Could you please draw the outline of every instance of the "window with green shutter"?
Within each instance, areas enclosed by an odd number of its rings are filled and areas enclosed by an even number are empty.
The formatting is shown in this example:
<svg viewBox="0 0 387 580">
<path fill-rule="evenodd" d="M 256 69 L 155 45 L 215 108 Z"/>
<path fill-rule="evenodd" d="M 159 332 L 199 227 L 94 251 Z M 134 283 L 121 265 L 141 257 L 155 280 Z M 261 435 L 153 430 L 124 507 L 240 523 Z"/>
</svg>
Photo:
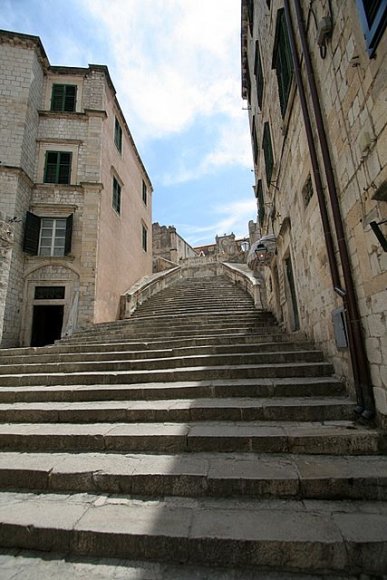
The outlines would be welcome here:
<svg viewBox="0 0 387 580">
<path fill-rule="evenodd" d="M 147 187 L 145 182 L 143 179 L 142 184 L 142 198 L 145 205 L 147 205 Z"/>
<path fill-rule="evenodd" d="M 258 180 L 256 188 L 256 193 L 258 209 L 258 220 L 260 227 L 262 227 L 265 215 L 264 195 L 263 192 L 262 180 Z"/>
<path fill-rule="evenodd" d="M 274 69 L 276 69 L 278 84 L 279 96 L 281 113 L 284 118 L 286 110 L 293 76 L 293 67 L 288 32 L 285 19 L 284 9 L 278 10 L 275 35 L 273 57 L 272 65 Z"/>
<path fill-rule="evenodd" d="M 25 226 L 23 246 L 23 251 L 31 255 L 50 256 L 61 256 L 68 255 L 71 251 L 71 244 L 73 224 L 73 213 L 66 217 L 41 217 L 27 211 Z"/>
<path fill-rule="evenodd" d="M 112 205 L 115 210 L 119 215 L 121 211 L 121 186 L 115 177 L 113 177 L 113 188 Z"/>
<path fill-rule="evenodd" d="M 46 153 L 45 171 L 44 174 L 44 183 L 70 184 L 72 152 L 48 151 Z"/>
<path fill-rule="evenodd" d="M 145 252 L 147 252 L 148 242 L 148 231 L 146 227 L 143 223 L 142 225 L 142 247 Z"/>
<path fill-rule="evenodd" d="M 251 36 L 253 34 L 254 20 L 254 0 L 248 0 L 248 19 L 250 32 Z"/>
<path fill-rule="evenodd" d="M 271 182 L 272 175 L 274 163 L 273 154 L 272 144 L 270 132 L 269 124 L 267 121 L 264 125 L 263 138 L 262 146 L 264 153 L 266 173 L 267 185 L 269 186 Z"/>
<path fill-rule="evenodd" d="M 54 84 L 52 88 L 51 111 L 64 112 L 72 112 L 76 110 L 76 103 L 77 85 Z"/>
<path fill-rule="evenodd" d="M 115 122 L 114 141 L 116 146 L 119 152 L 123 151 L 122 150 L 122 129 L 120 124 L 117 118 L 115 118 Z"/>
<path fill-rule="evenodd" d="M 252 122 L 252 137 L 253 153 L 253 157 L 255 164 L 257 164 L 258 158 L 258 141 L 257 137 L 256 128 L 255 116 L 254 115 Z"/>
<path fill-rule="evenodd" d="M 258 39 L 255 45 L 255 58 L 254 73 L 256 77 L 257 95 L 258 104 L 260 109 L 262 109 L 263 93 L 264 85 L 264 81 L 261 57 L 260 53 Z"/>
</svg>

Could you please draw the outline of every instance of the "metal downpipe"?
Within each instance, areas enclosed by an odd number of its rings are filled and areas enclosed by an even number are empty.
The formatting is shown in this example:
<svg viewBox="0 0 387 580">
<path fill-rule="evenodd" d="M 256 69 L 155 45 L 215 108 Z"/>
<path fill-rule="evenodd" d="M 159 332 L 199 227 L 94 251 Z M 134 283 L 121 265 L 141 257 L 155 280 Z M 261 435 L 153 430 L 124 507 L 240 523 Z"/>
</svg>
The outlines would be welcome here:
<svg viewBox="0 0 387 580">
<path fill-rule="evenodd" d="M 294 0 L 298 30 L 300 37 L 314 114 L 322 156 L 324 169 L 329 195 L 342 269 L 346 292 L 344 299 L 348 321 L 349 341 L 356 391 L 360 393 L 364 409 L 358 409 L 364 419 L 371 419 L 375 414 L 375 403 L 367 355 L 364 343 L 363 331 L 361 325 L 360 316 L 345 236 L 344 229 L 333 172 L 330 153 L 325 130 L 310 53 L 307 40 L 300 0 Z M 288 11 L 290 6 L 286 0 Z"/>
</svg>

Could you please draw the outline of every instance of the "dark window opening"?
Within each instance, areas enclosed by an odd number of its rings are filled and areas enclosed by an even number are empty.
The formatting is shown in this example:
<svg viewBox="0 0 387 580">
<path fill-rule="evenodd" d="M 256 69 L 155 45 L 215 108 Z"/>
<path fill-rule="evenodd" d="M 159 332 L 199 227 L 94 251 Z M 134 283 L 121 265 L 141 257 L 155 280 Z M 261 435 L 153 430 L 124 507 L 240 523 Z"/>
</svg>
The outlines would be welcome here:
<svg viewBox="0 0 387 580">
<path fill-rule="evenodd" d="M 119 122 L 117 118 L 115 118 L 115 122 L 114 141 L 116 146 L 119 152 L 123 151 L 122 150 L 122 129 Z"/>
<path fill-rule="evenodd" d="M 258 41 L 256 41 L 255 56 L 255 60 L 254 73 L 256 77 L 257 93 L 257 97 L 259 108 L 262 109 L 264 82 L 262 64 Z"/>
<path fill-rule="evenodd" d="M 307 207 L 314 193 L 312 180 L 310 175 L 309 175 L 302 190 L 302 194 L 305 207 Z"/>
<path fill-rule="evenodd" d="M 256 132 L 255 117 L 253 117 L 252 126 L 252 135 L 253 153 L 253 157 L 255 164 L 257 164 L 258 156 L 258 141 Z"/>
<path fill-rule="evenodd" d="M 40 300 L 65 299 L 65 287 L 61 286 L 35 286 L 34 300 Z"/>
<path fill-rule="evenodd" d="M 44 178 L 44 183 L 70 184 L 71 166 L 72 155 L 71 152 L 47 151 L 46 154 L 46 158 Z"/>
<path fill-rule="evenodd" d="M 145 252 L 147 252 L 148 243 L 147 236 L 148 238 L 148 233 L 147 229 L 143 224 L 142 226 L 142 247 Z"/>
<path fill-rule="evenodd" d="M 254 0 L 248 0 L 248 17 L 250 33 L 251 35 L 253 34 L 254 20 Z"/>
<path fill-rule="evenodd" d="M 64 112 L 71 112 L 75 111 L 76 107 L 76 99 L 77 89 L 76 85 L 54 84 L 52 88 L 51 111 Z"/>
<path fill-rule="evenodd" d="M 145 182 L 143 179 L 142 186 L 142 198 L 145 205 L 147 205 L 147 187 Z"/>
<path fill-rule="evenodd" d="M 267 121 L 264 125 L 263 140 L 262 145 L 264 153 L 265 162 L 266 174 L 267 185 L 270 186 L 273 171 L 274 163 L 272 145 L 269 124 Z"/>
<path fill-rule="evenodd" d="M 113 190 L 112 205 L 118 214 L 120 214 L 121 210 L 121 187 L 116 178 L 114 176 L 113 179 Z"/>
<path fill-rule="evenodd" d="M 385 30 L 387 21 L 387 0 L 357 0 L 358 9 L 360 15 L 360 19 L 369 56 L 374 56 L 376 48 Z"/>
<path fill-rule="evenodd" d="M 264 195 L 263 191 L 262 180 L 257 181 L 256 195 L 257 193 L 258 215 L 258 221 L 261 228 L 264 222 L 265 212 Z"/>
<path fill-rule="evenodd" d="M 279 9 L 277 17 L 272 66 L 276 69 L 278 84 L 280 107 L 282 116 L 286 115 L 285 114 L 291 87 L 293 72 L 293 67 L 290 47 L 288 33 L 285 20 L 284 9 Z"/>
</svg>

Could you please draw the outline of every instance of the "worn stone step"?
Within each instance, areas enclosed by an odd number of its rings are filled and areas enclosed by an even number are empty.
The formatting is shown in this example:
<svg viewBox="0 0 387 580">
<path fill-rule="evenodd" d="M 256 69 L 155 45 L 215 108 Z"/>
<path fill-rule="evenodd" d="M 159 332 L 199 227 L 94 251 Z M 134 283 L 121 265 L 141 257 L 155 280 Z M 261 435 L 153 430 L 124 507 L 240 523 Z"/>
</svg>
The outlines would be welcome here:
<svg viewBox="0 0 387 580">
<path fill-rule="evenodd" d="M 11 489 L 74 493 L 121 493 L 146 496 L 219 497 L 246 497 L 263 498 L 387 500 L 387 457 L 359 456 L 255 454 L 249 453 L 205 453 L 168 455 L 141 454 L 69 453 L 31 453 L 3 452 L 0 456 L 0 489 Z"/>
<path fill-rule="evenodd" d="M 16 402 L 47 401 L 87 401 L 110 400 L 143 400 L 213 398 L 234 397 L 307 397 L 335 397 L 345 394 L 344 385 L 340 380 L 334 377 L 299 377 L 291 379 L 287 378 L 265 379 L 238 379 L 203 381 L 186 381 L 166 383 L 134 383 L 130 385 L 105 385 L 98 383 L 87 385 L 25 386 L 4 386 L 0 388 L 0 402 L 5 403 Z"/>
<path fill-rule="evenodd" d="M 73 344 L 86 341 L 91 342 L 97 342 L 117 340 L 119 341 L 131 339 L 137 341 L 163 340 L 167 345 L 170 339 L 181 338 L 212 338 L 220 335 L 219 329 L 212 327 L 204 329 L 197 328 L 194 330 L 174 330 L 170 328 L 163 330 L 156 329 L 143 330 L 136 332 L 135 329 L 129 329 L 124 332 L 117 332 L 113 331 L 108 333 L 95 331 L 88 334 L 75 334 L 71 337 L 62 339 L 63 342 L 69 341 Z M 277 334 L 281 334 L 280 328 L 270 327 L 269 334 L 264 327 L 257 326 L 244 328 L 238 325 L 237 327 L 227 327 L 227 334 L 237 337 L 252 333 L 256 335 L 260 335 L 266 339 L 270 336 Z"/>
<path fill-rule="evenodd" d="M 135 344 L 148 346 L 161 345 L 169 347 L 176 345 L 231 344 L 235 342 L 242 343 L 281 342 L 289 342 L 289 337 L 284 334 L 280 329 L 271 327 L 270 329 L 264 332 L 259 329 L 255 329 L 247 333 L 245 331 L 236 333 L 231 332 L 212 334 L 200 333 L 194 337 L 192 333 L 188 336 L 149 336 L 145 337 L 137 336 L 125 336 L 121 334 L 107 337 L 104 333 L 97 333 L 93 336 L 83 337 L 81 332 L 70 337 L 62 338 L 50 347 L 39 347 L 39 352 L 50 352 L 49 348 L 61 348 L 65 349 L 79 345 L 93 345 L 93 349 L 100 345 L 103 350 L 109 344 L 116 344 L 135 345 Z M 12 351 L 16 352 L 17 349 L 4 349 L 4 351 Z M 32 350 L 35 347 L 27 347 Z"/>
<path fill-rule="evenodd" d="M 94 341 L 90 347 L 90 340 L 78 340 L 74 342 L 69 339 L 57 341 L 55 344 L 42 347 L 19 347 L 0 349 L 0 360 L 7 361 L 13 356 L 57 354 L 62 353 L 119 351 L 134 350 L 147 350 L 169 348 L 182 348 L 205 347 L 237 345 L 256 345 L 256 350 L 260 350 L 262 344 L 264 349 L 266 343 L 275 344 L 281 347 L 288 344 L 290 349 L 296 348 L 300 345 L 309 346 L 301 341 L 291 341 L 285 334 L 281 333 L 259 335 L 252 333 L 251 334 L 235 336 L 230 334 L 208 338 L 204 337 L 192 338 L 184 338 L 170 339 L 167 341 L 159 339 L 142 341 L 116 338 L 115 340 L 104 341 L 102 336 L 98 342 Z"/>
<path fill-rule="evenodd" d="M 3 492 L 0 496 L 0 545 L 7 548 L 40 549 L 83 555 L 166 561 L 212 565 L 281 569 L 285 572 L 300 571 L 349 574 L 358 573 L 382 574 L 387 568 L 386 507 L 385 503 L 306 501 L 308 502 L 265 500 L 227 500 L 200 498 L 166 498 L 158 501 L 119 496 L 77 494 L 72 496 L 28 493 Z"/>
<path fill-rule="evenodd" d="M 25 550 L 10 549 L 0 551 L 0 577 L 4 580 L 23 580 L 27 578 L 41 580 L 47 578 L 53 578 L 63 580 L 106 580 L 110 579 L 125 580 L 254 580 L 260 578 L 266 580 L 323 580 L 321 575 L 278 572 L 265 570 L 262 575 L 257 576 L 256 568 L 213 567 L 200 565 L 190 565 L 129 560 L 123 559 L 74 556 L 56 553 L 44 554 L 31 550 Z M 330 574 L 329 579 L 334 580 L 358 580 L 356 576 Z"/>
<path fill-rule="evenodd" d="M 133 422 L 153 422 L 232 421 L 319 421 L 351 419 L 353 412 L 353 402 L 343 398 L 272 398 L 266 399 L 233 397 L 229 398 L 212 399 L 154 400 L 150 401 L 136 400 L 126 402 L 118 401 L 80 402 L 76 403 L 60 402 L 20 403 L 0 404 L 0 422 L 62 423 Z"/>
<path fill-rule="evenodd" d="M 114 360 L 104 360 L 102 356 L 91 361 L 47 362 L 38 361 L 23 364 L 23 374 L 34 373 L 66 372 L 70 373 L 95 371 L 99 372 L 110 371 L 119 371 L 152 370 L 198 366 L 231 365 L 247 365 L 277 363 L 293 363 L 319 362 L 323 360 L 322 352 L 313 350 L 307 351 L 300 351 L 256 353 L 231 353 L 176 356 L 162 357 L 133 358 L 129 360 L 116 356 Z M 0 369 L 0 374 L 20 374 L 20 364 L 1 364 Z"/>
<path fill-rule="evenodd" d="M 38 385 L 85 384 L 89 385 L 101 383 L 108 384 L 127 384 L 141 382 L 145 383 L 152 382 L 188 381 L 197 380 L 224 379 L 273 378 L 328 376 L 332 374 L 333 368 L 331 364 L 326 362 L 290 363 L 265 365 L 228 365 L 174 368 L 151 370 L 144 370 L 124 371 L 114 370 L 110 371 L 68 372 L 34 373 L 4 374 L 0 375 L 0 386 L 27 386 Z"/>
<path fill-rule="evenodd" d="M 345 455 L 350 454 L 372 454 L 385 451 L 385 441 L 378 432 L 356 425 L 349 421 L 315 422 L 296 423 L 292 422 L 252 422 L 217 422 L 165 423 L 119 423 L 77 424 L 59 423 L 54 425 L 49 423 L 29 424 L 0 424 L 0 448 L 4 450 L 45 451 L 51 450 L 75 451 L 146 452 L 178 453 L 185 452 L 211 452 L 215 451 L 228 452 L 286 453 Z"/>
<path fill-rule="evenodd" d="M 247 344 L 203 345 L 169 348 L 152 349 L 150 345 L 136 344 L 134 348 L 128 344 L 115 345 L 109 350 L 110 345 L 106 344 L 104 349 L 90 348 L 86 343 L 83 348 L 79 347 L 74 351 L 68 347 L 65 349 L 59 346 L 47 349 L 43 352 L 20 348 L 21 354 L 11 354 L 0 356 L 1 364 L 21 364 L 41 362 L 68 362 L 108 360 L 126 360 L 148 358 L 163 358 L 169 356 L 184 356 L 218 354 L 237 352 L 249 353 L 280 352 L 311 350 L 310 345 L 306 343 L 273 342 L 267 343 Z M 140 346 L 149 347 L 145 350 L 140 350 Z M 18 352 L 12 349 L 13 353 Z"/>
</svg>

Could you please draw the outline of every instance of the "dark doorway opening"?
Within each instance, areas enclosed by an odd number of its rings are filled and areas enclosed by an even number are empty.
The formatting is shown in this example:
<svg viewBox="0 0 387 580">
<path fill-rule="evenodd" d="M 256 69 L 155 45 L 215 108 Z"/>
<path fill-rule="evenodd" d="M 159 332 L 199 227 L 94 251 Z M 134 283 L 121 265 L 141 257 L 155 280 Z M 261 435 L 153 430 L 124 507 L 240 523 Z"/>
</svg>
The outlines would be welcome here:
<svg viewBox="0 0 387 580">
<path fill-rule="evenodd" d="M 64 307 L 63 305 L 38 305 L 33 308 L 32 334 L 31 339 L 31 346 L 42 346 L 53 343 L 61 337 Z"/>
</svg>

